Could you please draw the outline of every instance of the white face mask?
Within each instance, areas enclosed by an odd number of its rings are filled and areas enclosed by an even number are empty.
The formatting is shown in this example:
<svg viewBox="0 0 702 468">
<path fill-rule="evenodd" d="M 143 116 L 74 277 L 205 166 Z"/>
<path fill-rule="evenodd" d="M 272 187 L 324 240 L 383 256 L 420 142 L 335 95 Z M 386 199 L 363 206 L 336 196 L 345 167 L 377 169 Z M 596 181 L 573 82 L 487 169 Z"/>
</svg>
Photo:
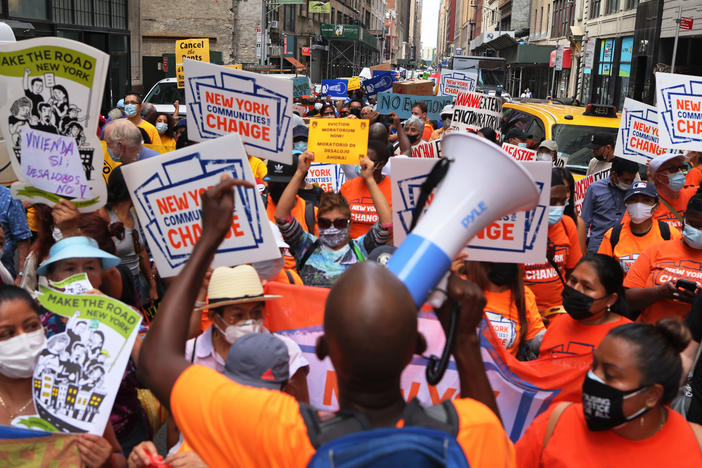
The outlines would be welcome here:
<svg viewBox="0 0 702 468">
<path fill-rule="evenodd" d="M 4 341 L 0 341 L 0 372 L 7 377 L 17 379 L 31 377 L 34 370 L 36 358 L 45 347 L 46 343 L 46 339 L 43 328 L 30 333 L 24 333 Z"/>
<path fill-rule="evenodd" d="M 655 205 L 651 206 L 646 204 L 637 202 L 638 203 L 630 203 L 626 205 L 626 209 L 633 223 L 638 224 L 643 222 L 652 217 L 652 215 Z"/>
<path fill-rule="evenodd" d="M 552 157 L 551 153 L 547 152 L 537 152 L 536 156 L 536 160 L 539 161 L 552 161 Z"/>
<path fill-rule="evenodd" d="M 223 335 L 228 343 L 232 344 L 239 338 L 245 335 L 253 333 L 260 333 L 262 330 L 263 319 L 255 320 L 251 319 L 241 321 L 234 325 L 227 326 L 225 330 L 223 330 L 215 324 L 217 328 Z"/>
</svg>

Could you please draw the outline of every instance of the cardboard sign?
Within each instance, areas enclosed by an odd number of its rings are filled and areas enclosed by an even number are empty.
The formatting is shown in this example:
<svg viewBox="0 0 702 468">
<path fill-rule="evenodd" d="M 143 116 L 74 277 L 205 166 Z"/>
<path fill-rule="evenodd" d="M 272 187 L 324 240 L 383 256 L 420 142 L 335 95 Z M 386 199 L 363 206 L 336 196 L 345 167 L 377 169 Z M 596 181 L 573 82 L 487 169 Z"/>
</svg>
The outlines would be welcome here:
<svg viewBox="0 0 702 468">
<path fill-rule="evenodd" d="M 686 75 L 665 73 L 656 73 L 656 83 L 657 109 L 659 116 L 659 123 L 660 145 L 665 148 L 698 151 L 702 151 L 702 77 Z"/>
<path fill-rule="evenodd" d="M 98 295 L 71 295 L 41 286 L 38 298 L 42 306 L 53 313 L 68 319 L 65 331 L 49 338 L 46 347 L 38 357 L 33 376 L 33 400 L 39 416 L 62 432 L 89 432 L 102 437 L 106 425 L 141 323 L 141 315 L 128 305 L 110 297 Z"/>
<path fill-rule="evenodd" d="M 574 193 L 574 206 L 576 214 L 580 215 L 582 211 L 582 207 L 587 190 L 590 184 L 596 181 L 609 177 L 610 169 L 605 169 L 580 179 L 575 182 Z"/>
<path fill-rule="evenodd" d="M 658 114 L 656 108 L 626 97 L 624 104 L 617 139 L 614 151 L 615 156 L 631 160 L 640 164 L 647 165 L 652 158 L 665 154 L 668 150 L 659 145 Z"/>
<path fill-rule="evenodd" d="M 474 92 L 458 93 L 454 104 L 454 113 L 452 117 L 451 130 L 464 131 L 471 130 L 476 131 L 484 127 L 490 127 L 495 131 L 499 140 L 501 137 L 502 98 Z"/>
<path fill-rule="evenodd" d="M 539 204 L 532 210 L 513 213 L 492 223 L 470 240 L 466 248 L 470 260 L 481 261 L 521 263 L 545 262 L 546 244 L 548 232 L 548 209 L 550 198 L 551 163 L 547 161 L 529 161 L 522 163 L 532 176 L 540 192 Z M 421 160 L 409 158 L 399 158 L 392 163 L 393 234 L 394 244 L 398 247 L 407 236 L 421 185 L 436 162 L 432 160 Z M 428 202 L 424 210 L 431 209 L 431 203 Z M 433 198 L 430 194 L 429 200 Z"/>
<path fill-rule="evenodd" d="M 292 109 L 293 113 L 297 112 L 300 117 L 304 117 L 308 110 L 307 106 L 300 104 L 293 104 Z"/>
<path fill-rule="evenodd" d="M 324 162 L 338 164 L 348 164 L 357 165 L 366 154 L 368 143 L 368 121 L 364 119 L 332 119 L 316 118 L 310 120 L 308 144 L 308 151 L 314 152 L 315 162 Z"/>
<path fill-rule="evenodd" d="M 353 77 L 348 79 L 347 84 L 348 88 L 347 88 L 349 91 L 359 89 L 361 88 L 361 84 L 360 77 Z"/>
<path fill-rule="evenodd" d="M 290 79 L 293 81 L 293 97 L 297 98 L 311 94 L 309 79 L 307 76 L 298 76 Z"/>
<path fill-rule="evenodd" d="M 363 85 L 367 95 L 371 98 L 381 92 L 387 91 L 392 89 L 392 84 L 393 80 L 391 74 L 385 73 L 375 76 L 372 78 L 364 80 Z"/>
<path fill-rule="evenodd" d="M 536 160 L 536 151 L 525 147 L 521 147 L 517 145 L 510 144 L 506 142 L 502 144 L 502 149 L 511 156 L 515 159 L 519 161 L 532 161 Z"/>
<path fill-rule="evenodd" d="M 345 174 L 341 166 L 337 164 L 319 163 L 312 163 L 307 175 L 305 181 L 311 184 L 316 185 L 328 192 L 339 192 L 346 179 Z"/>
<path fill-rule="evenodd" d="M 248 154 L 264 159 L 270 159 L 288 164 L 292 163 L 292 130 L 291 126 L 293 82 L 285 78 L 276 78 L 217 65 L 185 59 L 186 100 L 188 107 L 187 121 L 189 130 L 189 138 L 195 141 L 200 141 L 234 133 L 238 134 L 245 145 Z"/>
<path fill-rule="evenodd" d="M 226 172 L 234 178 L 244 179 L 254 184 L 254 177 L 239 135 L 232 134 L 227 136 L 174 151 L 163 155 L 123 166 L 123 173 L 146 238 L 160 275 L 166 277 L 177 275 L 187 261 L 202 232 L 200 200 L 201 193 L 219 182 L 221 174 Z M 211 267 L 229 266 L 278 258 L 280 254 L 273 237 L 262 201 L 255 188 L 236 187 L 234 217 L 231 228 L 216 253 Z"/>
<path fill-rule="evenodd" d="M 445 106 L 453 103 L 453 96 L 422 96 L 405 94 L 385 93 L 378 93 L 377 98 L 376 111 L 382 114 L 387 114 L 394 112 L 402 119 L 409 118 L 412 114 L 412 107 L 415 102 L 423 102 L 427 104 L 427 119 L 432 120 L 441 120 L 440 112 Z"/>
<path fill-rule="evenodd" d="M 43 37 L 24 41 L 0 43 L 0 103 L 0 130 L 10 161 L 0 161 L 0 182 L 6 183 L 19 178 L 12 186 L 13 196 L 27 201 L 52 205 L 62 198 L 46 188 L 56 187 L 56 184 L 41 184 L 43 188 L 32 184 L 45 179 L 46 171 L 26 176 L 22 169 L 23 133 L 31 130 L 32 144 L 24 145 L 33 168 L 49 169 L 46 163 L 39 166 L 36 158 L 58 156 L 63 164 L 70 162 L 71 169 L 75 169 L 75 150 L 84 173 L 79 185 L 88 186 L 77 190 L 72 182 L 73 194 L 62 193 L 62 197 L 69 198 L 81 212 L 95 211 L 105 204 L 106 188 L 102 177 L 103 153 L 97 134 L 97 127 L 109 57 L 105 53 L 76 41 L 53 37 Z M 44 133 L 53 134 L 54 137 L 41 138 Z M 59 177 L 57 171 L 52 171 L 52 177 Z M 76 143 L 64 145 L 71 140 Z M 74 170 L 70 175 L 77 176 Z"/>
<path fill-rule="evenodd" d="M 441 72 L 441 77 L 439 85 L 439 95 L 449 95 L 454 96 L 461 92 L 467 92 L 474 91 L 477 81 L 477 72 L 471 71 L 465 71 L 443 69 Z"/>
<path fill-rule="evenodd" d="M 441 146 L 440 144 L 441 140 L 434 140 L 432 141 L 424 142 L 417 145 L 411 147 L 411 158 L 422 158 L 435 159 L 441 157 Z"/>
<path fill-rule="evenodd" d="M 184 88 L 184 58 L 204 62 L 210 62 L 209 43 L 209 39 L 202 38 L 200 39 L 189 39 L 176 41 L 175 47 L 177 88 Z M 231 68 L 236 69 L 233 65 Z"/>
<path fill-rule="evenodd" d="M 341 79 L 323 79 L 322 82 L 321 94 L 324 96 L 329 96 L 335 99 L 346 99 L 347 97 L 348 85 L 347 80 Z"/>
</svg>

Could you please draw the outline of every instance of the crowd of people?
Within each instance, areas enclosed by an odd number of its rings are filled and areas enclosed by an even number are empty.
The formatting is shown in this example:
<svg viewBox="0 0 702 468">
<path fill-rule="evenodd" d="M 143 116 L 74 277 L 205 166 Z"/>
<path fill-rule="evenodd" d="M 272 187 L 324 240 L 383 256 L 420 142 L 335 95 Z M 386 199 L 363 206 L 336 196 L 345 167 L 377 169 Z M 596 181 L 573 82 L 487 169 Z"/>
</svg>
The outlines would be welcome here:
<svg viewBox="0 0 702 468">
<path fill-rule="evenodd" d="M 34 414 L 31 379 L 39 355 L 52 337 L 66 330 L 66 319 L 39 306 L 34 297 L 38 287 L 86 272 L 94 293 L 114 297 L 140 311 L 144 317 L 103 436 L 82 434 L 77 441 L 82 461 L 87 467 L 142 467 L 165 463 L 173 467 L 268 466 L 306 466 L 312 461 L 340 463 L 356 444 L 382 461 L 401 456 L 402 431 L 417 431 L 414 445 L 427 446 L 423 456 L 449 466 L 702 466 L 702 362 L 698 360 L 702 330 L 702 196 L 698 193 L 702 170 L 699 152 L 667 153 L 644 167 L 613 156 L 613 142 L 608 135 L 593 134 L 591 171 L 612 168 L 609 177 L 590 184 L 579 212 L 575 208 L 575 180 L 568 170 L 557 166 L 558 146 L 554 140 L 534 141 L 521 128 L 481 129 L 475 133 L 498 145 L 503 141 L 537 150 L 537 160 L 552 161 L 546 263 L 538 264 L 477 262 L 463 256 L 454 259 L 446 289 L 448 300 L 434 311 L 445 331 L 449 331 L 454 303 L 459 309 L 452 352 L 461 387 L 457 398 L 428 409 L 404 399 L 400 384 L 403 369 L 428 347 L 418 328 L 418 310 L 406 286 L 380 264 L 378 252 L 392 250 L 392 160 L 411 156 L 412 147 L 450 134 L 453 106 L 445 106 L 436 122 L 428 117 L 426 103 L 416 102 L 408 119 L 376 113 L 374 100 L 357 90 L 346 100 L 298 99 L 309 111 L 294 116 L 292 165 L 248 158 L 283 258 L 277 263 L 209 268 L 216 250 L 231 227 L 235 187 L 251 183 L 223 176 L 219 184 L 202 193 L 202 234 L 180 275 L 162 279 L 151 260 L 120 166 L 191 145 L 185 120 L 177 114 L 159 113 L 130 91 L 108 115 L 98 131 L 113 166 L 107 181 L 107 205 L 93 213 L 80 213 L 68 199 L 51 206 L 17 201 L 0 185 L 0 222 L 3 245 L 0 294 L 0 426 L 19 416 Z M 587 355 L 593 358 L 576 401 L 554 404 L 535 419 L 515 445 L 506 434 L 483 362 L 477 329 L 480 322 L 493 326 L 500 345 L 519 361 Z M 314 347 L 317 359 L 330 358 L 337 375 L 339 414 L 326 414 L 310 407 L 310 363 L 297 343 L 264 327 L 268 303 L 287 299 L 264 291 L 266 282 L 330 288 L 324 312 L 323 334 Z M 325 191 L 306 180 L 315 155 L 307 150 L 307 118 L 369 119 L 367 155 L 357 164 L 341 167 L 346 180 L 338 192 Z M 685 384 L 692 398 L 684 415 L 669 407 Z M 66 367 L 90 374 L 92 363 L 90 351 Z M 167 452 L 159 454 L 153 435 L 165 424 Z M 43 107 L 30 110 L 39 120 Z M 433 451 L 431 442 L 449 449 Z M 416 464 L 416 458 L 394 458 Z M 146 311 L 157 307 L 155 318 Z"/>
</svg>

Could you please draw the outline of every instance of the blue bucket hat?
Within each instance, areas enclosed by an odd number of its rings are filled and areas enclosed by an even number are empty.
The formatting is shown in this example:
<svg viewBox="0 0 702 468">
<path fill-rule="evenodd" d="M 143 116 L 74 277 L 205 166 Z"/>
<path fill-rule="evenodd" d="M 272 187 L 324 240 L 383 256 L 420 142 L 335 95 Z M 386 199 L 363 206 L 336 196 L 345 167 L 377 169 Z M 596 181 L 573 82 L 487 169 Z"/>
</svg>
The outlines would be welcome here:
<svg viewBox="0 0 702 468">
<path fill-rule="evenodd" d="M 49 258 L 42 263 L 37 270 L 37 275 L 46 275 L 47 270 L 49 265 L 65 259 L 74 258 L 100 258 L 104 270 L 106 270 L 117 266 L 120 262 L 119 258 L 104 251 L 99 248 L 97 243 L 94 239 L 82 236 L 75 236 L 63 239 L 52 246 L 49 253 Z"/>
</svg>

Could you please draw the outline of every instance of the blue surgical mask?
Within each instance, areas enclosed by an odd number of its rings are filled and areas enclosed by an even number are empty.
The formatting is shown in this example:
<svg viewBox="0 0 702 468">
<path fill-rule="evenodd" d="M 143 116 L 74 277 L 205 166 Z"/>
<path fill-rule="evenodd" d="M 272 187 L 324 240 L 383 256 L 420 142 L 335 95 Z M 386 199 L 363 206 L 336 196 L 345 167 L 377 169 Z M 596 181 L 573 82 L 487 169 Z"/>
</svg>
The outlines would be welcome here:
<svg viewBox="0 0 702 468">
<path fill-rule="evenodd" d="M 167 130 L 168 129 L 168 125 L 167 123 L 159 122 L 160 123 L 156 123 L 156 128 L 158 132 L 160 135 L 164 134 Z"/>
<path fill-rule="evenodd" d="M 548 222 L 549 226 L 554 225 L 559 222 L 562 218 L 564 212 L 565 206 L 549 206 Z"/>
<path fill-rule="evenodd" d="M 672 174 L 668 174 L 668 185 L 667 183 L 669 189 L 675 192 L 680 191 L 684 187 L 686 180 L 685 174 L 681 171 Z"/>
<path fill-rule="evenodd" d="M 293 150 L 304 152 L 307 150 L 307 143 L 308 142 L 304 141 L 293 142 Z"/>
<path fill-rule="evenodd" d="M 682 234 L 684 240 L 687 245 L 692 248 L 702 250 L 702 231 L 687 224 L 684 227 Z"/>
<path fill-rule="evenodd" d="M 137 108 L 138 106 L 134 104 L 126 104 L 124 108 L 124 111 L 127 117 L 133 117 L 137 115 Z"/>
<path fill-rule="evenodd" d="M 114 154 L 109 145 L 106 145 L 107 151 L 111 159 L 116 162 L 120 162 L 121 161 L 121 157 Z"/>
</svg>

